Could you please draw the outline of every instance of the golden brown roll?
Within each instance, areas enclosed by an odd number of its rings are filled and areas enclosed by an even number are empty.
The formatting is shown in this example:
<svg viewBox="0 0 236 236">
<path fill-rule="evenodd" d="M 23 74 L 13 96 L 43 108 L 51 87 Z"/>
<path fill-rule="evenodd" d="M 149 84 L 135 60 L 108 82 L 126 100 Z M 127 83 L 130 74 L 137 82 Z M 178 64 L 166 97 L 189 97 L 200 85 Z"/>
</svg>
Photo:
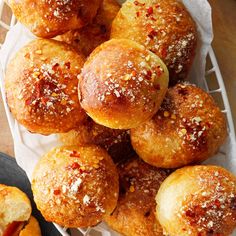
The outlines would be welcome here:
<svg viewBox="0 0 236 236">
<path fill-rule="evenodd" d="M 15 187 L 12 187 L 0 184 L 0 235 L 5 236 L 17 236 L 24 226 L 25 222 L 27 222 L 30 217 L 32 209 L 31 206 L 30 201 L 26 195 L 22 191 Z"/>
<path fill-rule="evenodd" d="M 42 39 L 33 41 L 21 49 L 10 62 L 7 68 L 6 75 L 5 86 L 8 105 L 13 115 L 17 121 L 28 129 L 29 131 L 46 135 L 51 133 L 66 132 L 76 127 L 86 116 L 79 103 L 77 88 L 78 81 L 77 76 L 80 72 L 84 62 L 83 56 L 78 54 L 67 44 L 53 40 Z"/>
<path fill-rule="evenodd" d="M 192 166 L 190 167 L 185 167 L 176 171 L 164 180 L 160 188 L 156 197 L 157 205 L 157 217 L 167 235 L 174 236 L 206 236 L 210 235 L 217 236 L 229 236 L 236 227 L 236 178 L 229 172 L 221 167 L 213 166 Z"/>
<path fill-rule="evenodd" d="M 196 49 L 197 41 L 197 32 L 195 24 L 193 20 L 181 1 L 177 0 L 143 0 L 141 1 L 127 0 L 123 5 L 112 25 L 111 38 L 126 38 L 134 40 L 143 45 L 160 57 L 164 62 L 166 64 L 170 74 L 170 83 L 171 85 L 175 84 L 178 80 L 182 80 L 186 78 L 193 61 Z"/>
<path fill-rule="evenodd" d="M 110 157 L 105 150 L 96 146 L 86 146 L 82 147 L 72 146 L 65 146 L 53 149 L 42 158 L 37 165 L 34 171 L 32 181 L 32 188 L 36 205 L 46 220 L 55 222 L 65 227 L 86 227 L 95 225 L 101 221 L 104 217 L 112 212 L 116 206 L 117 202 L 119 188 L 118 183 L 118 176 L 116 168 Z"/>
<path fill-rule="evenodd" d="M 123 235 L 130 236 L 163 236 L 162 229 L 155 217 L 155 210 L 156 206 L 155 199 L 156 194 L 162 182 L 168 175 L 168 171 L 156 168 L 149 165 L 137 158 L 134 158 L 118 166 L 118 170 L 120 178 L 120 193 L 117 206 L 115 210 L 111 215 L 106 217 L 105 220 L 109 226 Z"/>
<path fill-rule="evenodd" d="M 193 85 L 187 84 L 179 84 L 169 89 L 160 109 L 153 118 L 136 128 L 131 130 L 131 141 L 134 149 L 143 160 L 152 165 L 164 168 L 177 168 L 191 163 L 195 163 L 203 161 L 215 154 L 226 138 L 227 132 L 226 122 L 225 118 L 211 96 L 201 89 Z"/>
<path fill-rule="evenodd" d="M 77 29 L 69 31 L 62 35 L 56 37 L 55 39 L 60 40 L 58 41 L 63 41 L 73 46 L 78 52 L 82 52 L 86 57 L 98 46 L 109 39 L 110 35 L 111 24 L 113 20 L 119 11 L 120 7 L 116 0 L 104 0 L 101 6 L 98 11 L 98 13 L 94 19 L 92 23 L 86 26 L 81 29 Z"/>
<path fill-rule="evenodd" d="M 119 162 L 124 159 L 126 159 L 135 154 L 130 141 L 130 135 L 128 130 L 124 130 L 112 129 L 100 125 L 96 123 L 88 116 L 87 119 L 75 129 L 72 130 L 66 133 L 61 133 L 58 137 L 60 142 L 61 142 L 65 145 L 72 145 L 81 146 L 85 145 L 92 144 L 98 145 L 107 150 L 107 151 L 112 158 L 115 163 Z"/>
<path fill-rule="evenodd" d="M 57 35 L 62 34 L 69 30 L 77 29 L 91 22 L 97 12 L 102 0 L 92 0 L 88 1 L 84 0 L 58 0 L 54 1 L 48 0 L 20 0 L 22 1 L 14 0 L 9 0 L 9 4 L 14 14 L 19 21 L 32 31 L 36 36 L 46 38 L 51 38 Z"/>
<path fill-rule="evenodd" d="M 31 216 L 28 222 L 24 227 L 19 234 L 19 236 L 41 236 L 41 232 L 39 224 L 37 220 L 32 216 Z"/>
<path fill-rule="evenodd" d="M 168 72 L 166 67 L 160 59 L 154 54 L 135 42 L 124 39 L 114 39 L 104 43 L 95 49 L 86 62 L 79 77 L 79 94 L 81 106 L 85 109 L 88 115 L 96 122 L 109 128 L 122 129 L 127 129 L 136 127 L 153 116 L 159 108 L 167 89 L 168 83 Z"/>
</svg>

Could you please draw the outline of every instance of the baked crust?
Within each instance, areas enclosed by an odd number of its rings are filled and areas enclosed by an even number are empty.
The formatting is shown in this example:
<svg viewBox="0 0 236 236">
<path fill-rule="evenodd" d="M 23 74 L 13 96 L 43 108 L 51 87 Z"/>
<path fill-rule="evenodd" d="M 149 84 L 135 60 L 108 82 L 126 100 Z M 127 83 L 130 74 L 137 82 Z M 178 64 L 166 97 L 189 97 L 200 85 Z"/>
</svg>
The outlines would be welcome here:
<svg viewBox="0 0 236 236">
<path fill-rule="evenodd" d="M 90 1 L 82 0 L 54 0 L 56 1 L 48 0 L 20 0 L 22 1 L 14 0 L 9 0 L 9 4 L 14 14 L 19 21 L 32 31 L 36 36 L 44 38 L 51 38 L 57 35 L 62 34 L 69 30 L 80 28 L 92 21 L 95 16 L 100 5 L 103 0 L 88 0 Z"/>
<path fill-rule="evenodd" d="M 130 40 L 122 39 L 114 39 L 104 43 L 95 49 L 86 62 L 79 77 L 79 94 L 81 106 L 85 109 L 87 113 L 95 122 L 110 128 L 121 129 L 127 129 L 136 127 L 153 116 L 158 109 L 167 90 L 168 82 L 168 72 L 166 67 L 160 59 L 154 54 L 147 50 L 142 46 Z"/>
<path fill-rule="evenodd" d="M 92 144 L 94 145 L 98 145 L 107 150 L 108 154 L 113 158 L 114 163 L 117 163 L 132 156 L 135 153 L 132 147 L 130 139 L 130 134 L 129 130 L 125 130 L 111 129 L 100 125 L 96 123 L 88 116 L 87 119 L 75 129 L 72 130 L 66 133 L 62 133 L 58 135 L 59 141 L 64 145 L 75 145 L 80 146 Z"/>
<path fill-rule="evenodd" d="M 36 205 L 46 220 L 54 222 L 65 227 L 86 227 L 95 225 L 102 221 L 104 217 L 112 212 L 116 206 L 117 202 L 119 188 L 118 183 L 118 176 L 116 168 L 110 157 L 105 150 L 96 146 L 86 146 L 82 147 L 72 146 L 64 146 L 55 148 L 41 158 L 34 171 L 32 181 L 32 188 Z"/>
<path fill-rule="evenodd" d="M 194 58 L 197 45 L 197 31 L 195 23 L 181 1 L 177 0 L 143 0 L 137 1 L 131 0 L 127 0 L 123 5 L 113 22 L 111 33 L 111 38 L 126 38 L 134 40 L 143 45 L 161 58 L 168 68 L 170 75 L 170 85 L 174 85 L 177 81 L 186 79 Z"/>
<path fill-rule="evenodd" d="M 5 230 L 9 230 L 9 227 L 16 222 L 18 224 L 13 227 L 17 229 L 21 222 L 23 222 L 22 223 L 29 220 L 32 210 L 30 201 L 28 198 L 25 193 L 22 192 L 22 191 L 15 187 L 8 186 L 1 184 L 0 185 L 0 235 L 5 235 L 4 232 Z"/>
<path fill-rule="evenodd" d="M 154 117 L 140 126 L 131 130 L 131 141 L 134 149 L 143 160 L 152 165 L 164 168 L 177 168 L 192 163 L 197 163 L 205 160 L 215 154 L 226 139 L 227 131 L 226 120 L 220 109 L 216 104 L 211 96 L 201 89 L 193 85 L 187 84 L 179 84 L 169 89 L 160 109 Z"/>
<path fill-rule="evenodd" d="M 179 235 L 180 236 L 202 236 L 213 235 L 230 236 L 236 225 L 236 178 L 231 173 L 219 166 L 189 166 L 177 170 L 164 180 L 160 188 L 156 197 L 157 205 L 157 216 L 166 234 L 173 236 Z"/>
<path fill-rule="evenodd" d="M 12 114 L 19 123 L 26 127 L 29 131 L 46 135 L 53 133 L 66 132 L 76 127 L 80 122 L 84 120 L 86 116 L 79 103 L 77 90 L 78 82 L 77 76 L 80 72 L 84 62 L 84 57 L 78 54 L 67 44 L 53 40 L 39 39 L 31 42 L 20 50 L 10 62 L 7 68 L 5 83 L 7 102 Z"/>
<path fill-rule="evenodd" d="M 161 226 L 155 217 L 155 212 L 156 208 L 155 197 L 158 190 L 163 180 L 167 177 L 169 172 L 166 170 L 156 168 L 147 164 L 138 158 L 134 158 L 119 165 L 118 164 L 118 169 L 120 180 L 120 192 L 117 206 L 114 212 L 109 216 L 107 216 L 105 220 L 109 226 L 123 235 L 130 236 L 161 236 L 163 235 Z"/>
<path fill-rule="evenodd" d="M 98 11 L 97 15 L 91 23 L 81 29 L 77 29 L 69 31 L 62 35 L 56 37 L 55 40 L 63 41 L 73 46 L 78 52 L 82 52 L 85 56 L 89 56 L 89 55 L 94 49 L 105 41 L 109 40 L 110 36 L 111 25 L 119 10 L 120 6 L 116 0 L 104 0 L 101 6 Z"/>
</svg>

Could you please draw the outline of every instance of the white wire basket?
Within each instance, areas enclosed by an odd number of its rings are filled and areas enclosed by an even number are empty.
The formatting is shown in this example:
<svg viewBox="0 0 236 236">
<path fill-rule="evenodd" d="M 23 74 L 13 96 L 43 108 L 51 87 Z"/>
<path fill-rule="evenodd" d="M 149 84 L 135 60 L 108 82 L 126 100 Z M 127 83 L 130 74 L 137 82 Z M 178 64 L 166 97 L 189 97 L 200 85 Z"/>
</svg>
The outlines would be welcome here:
<svg viewBox="0 0 236 236">
<path fill-rule="evenodd" d="M 227 119 L 228 129 L 228 136 L 227 145 L 222 146 L 218 154 L 217 155 L 224 159 L 227 158 L 227 153 L 228 145 L 236 147 L 235 135 L 235 131 L 229 103 L 222 76 L 212 47 L 209 48 L 205 77 L 201 84 L 197 84 L 207 91 L 207 92 L 213 96 L 221 108 Z M 97 236 L 101 235 L 104 236 L 116 236 L 120 235 L 110 229 L 103 222 L 97 226 L 92 228 L 82 229 L 75 229 L 71 230 L 72 235 Z M 11 28 L 15 26 L 16 22 L 14 15 L 12 15 L 3 0 L 0 0 L 0 34 L 2 35 L 7 33 Z M 26 131 L 15 122 L 10 113 L 8 108 L 6 104 L 5 93 L 3 84 L 3 80 L 1 77 L 1 90 L 3 98 L 5 108 L 6 112 L 14 142 L 22 142 L 23 144 L 21 133 Z M 63 236 L 69 236 L 70 234 L 68 233 L 66 228 L 63 228 L 55 224 L 55 226 L 58 230 Z M 7 22 L 2 19 L 4 11 L 8 11 L 9 14 Z M 232 150 L 231 157 L 232 159 L 234 154 L 235 155 Z M 232 168 L 227 168 L 233 171 L 233 166 Z M 36 154 L 32 152 L 32 155 Z M 0 48 L 2 45 L 0 43 Z M 235 170 L 234 173 L 236 174 Z M 236 233 L 233 234 L 236 235 Z"/>
</svg>

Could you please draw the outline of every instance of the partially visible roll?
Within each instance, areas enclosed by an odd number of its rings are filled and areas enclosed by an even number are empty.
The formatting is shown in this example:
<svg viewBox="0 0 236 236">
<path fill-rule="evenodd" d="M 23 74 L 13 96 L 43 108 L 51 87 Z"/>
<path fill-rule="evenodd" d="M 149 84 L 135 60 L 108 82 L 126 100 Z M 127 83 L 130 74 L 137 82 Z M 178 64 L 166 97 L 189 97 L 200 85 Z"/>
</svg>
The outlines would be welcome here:
<svg viewBox="0 0 236 236">
<path fill-rule="evenodd" d="M 200 236 L 198 235 L 206 236 L 210 235 L 219 236 L 229 236 L 236 227 L 236 177 L 226 170 L 218 166 L 189 166 L 177 170 L 165 179 L 160 188 L 156 197 L 157 207 L 157 217 L 166 234 L 172 236 Z"/>
<path fill-rule="evenodd" d="M 61 41 L 65 42 L 73 46 L 78 52 L 82 52 L 85 56 L 89 56 L 89 55 L 97 46 L 110 39 L 110 33 L 111 25 L 113 20 L 116 16 L 120 8 L 120 6 L 116 0 L 104 0 L 101 6 L 98 11 L 98 12 L 92 23 L 82 28 L 69 31 L 62 35 L 56 37 L 55 39 Z"/>
<path fill-rule="evenodd" d="M 28 222 L 21 231 L 19 235 L 20 236 L 41 236 L 41 232 L 39 224 L 37 220 L 32 216 L 31 216 Z"/>
<path fill-rule="evenodd" d="M 117 206 L 114 212 L 106 217 L 105 220 L 109 226 L 123 235 L 128 236 L 163 236 L 162 228 L 158 222 L 155 217 L 155 210 L 156 206 L 155 199 L 156 194 L 160 186 L 164 179 L 168 176 L 169 172 L 168 170 L 159 169 L 149 165 L 144 162 L 140 159 L 135 157 L 130 160 L 124 162 L 118 165 L 118 170 L 120 178 L 120 192 Z"/>
<path fill-rule="evenodd" d="M 132 147 L 130 139 L 130 134 L 129 130 L 125 130 L 111 129 L 96 123 L 88 116 L 87 119 L 75 129 L 65 133 L 58 134 L 58 138 L 61 143 L 65 145 L 77 145 L 75 146 L 92 145 L 90 144 L 98 145 L 107 150 L 107 151 L 112 158 L 115 163 L 117 163 L 132 156 L 135 153 Z"/>
<path fill-rule="evenodd" d="M 178 0 L 144 0 L 140 1 L 128 0 L 123 5 L 112 25 L 111 38 L 125 38 L 133 40 L 143 45 L 161 58 L 168 68 L 170 75 L 170 85 L 174 85 L 177 81 L 186 79 L 194 58 L 197 44 L 197 31 L 195 23 L 183 4 Z"/>
<path fill-rule="evenodd" d="M 95 122 L 110 128 L 119 129 L 127 129 L 136 127 L 153 116 L 158 110 L 167 90 L 168 84 L 168 70 L 162 61 L 154 54 L 135 42 L 127 39 L 114 39 L 104 43 L 95 49 L 86 62 L 79 77 L 79 97 L 81 105 L 87 113 Z"/>
<path fill-rule="evenodd" d="M 14 0 L 9 0 L 8 2 L 14 14 L 19 21 L 32 31 L 36 36 L 44 38 L 51 38 L 57 35 L 62 34 L 69 30 L 80 28 L 89 23 L 90 23 L 95 16 L 100 5 L 102 0 L 69 0 L 64 1 L 58 0 L 54 1 L 48 0 L 20 0 L 22 1 Z"/>
<path fill-rule="evenodd" d="M 7 236 L 17 236 L 24 226 L 27 221 L 29 220 L 32 210 L 30 201 L 26 195 L 26 194 L 17 188 L 0 184 L 0 235 Z"/>
</svg>

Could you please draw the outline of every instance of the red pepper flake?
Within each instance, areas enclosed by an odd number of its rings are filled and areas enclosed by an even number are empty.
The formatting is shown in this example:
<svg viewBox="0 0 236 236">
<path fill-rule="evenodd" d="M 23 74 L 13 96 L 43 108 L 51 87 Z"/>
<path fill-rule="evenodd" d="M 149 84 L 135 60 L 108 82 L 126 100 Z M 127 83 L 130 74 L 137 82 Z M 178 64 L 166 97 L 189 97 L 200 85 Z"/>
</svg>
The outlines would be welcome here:
<svg viewBox="0 0 236 236">
<path fill-rule="evenodd" d="M 221 205 L 220 201 L 217 199 L 214 201 L 214 205 L 219 208 Z"/>
<path fill-rule="evenodd" d="M 152 16 L 149 18 L 154 21 L 158 20 Z"/>
<path fill-rule="evenodd" d="M 55 63 L 52 67 L 53 70 L 55 71 L 59 65 L 59 63 Z"/>
<path fill-rule="evenodd" d="M 132 71 L 131 74 L 134 78 L 137 74 L 136 71 Z"/>
<path fill-rule="evenodd" d="M 58 189 L 56 189 L 53 191 L 54 195 L 58 195 L 62 192 Z"/>
<path fill-rule="evenodd" d="M 147 71 L 147 76 L 150 77 L 152 76 L 152 71 L 150 70 Z"/>
<path fill-rule="evenodd" d="M 140 11 L 136 12 L 136 16 L 139 17 L 140 16 L 140 12 L 138 12 Z"/>
<path fill-rule="evenodd" d="M 30 59 L 30 53 L 26 53 L 24 56 L 25 58 Z"/>
<path fill-rule="evenodd" d="M 162 57 L 165 58 L 166 58 L 167 54 L 167 48 L 163 47 L 165 48 L 162 48 L 161 53 Z"/>
<path fill-rule="evenodd" d="M 160 90 L 160 84 L 154 84 L 154 88 L 157 90 Z"/>
<path fill-rule="evenodd" d="M 70 164 L 70 168 L 73 170 L 78 169 L 80 169 L 80 165 L 76 162 L 74 162 L 71 166 Z"/>
<path fill-rule="evenodd" d="M 189 210 L 188 209 L 185 213 L 187 217 L 195 218 L 193 217 L 195 217 L 195 213 L 193 211 Z"/>
<path fill-rule="evenodd" d="M 80 153 L 77 152 L 77 151 L 73 151 L 70 153 L 70 157 L 80 157 Z"/>
<path fill-rule="evenodd" d="M 46 105 L 46 103 L 50 100 L 48 98 L 42 97 L 41 100 L 42 104 L 45 105 Z"/>
<path fill-rule="evenodd" d="M 157 70 L 157 74 L 159 78 L 163 73 L 163 71 L 161 67 L 159 66 Z"/>
<path fill-rule="evenodd" d="M 87 171 L 80 169 L 79 168 L 79 172 L 80 174 L 87 173 Z"/>
<path fill-rule="evenodd" d="M 153 29 L 152 25 L 148 24 L 147 27 L 148 37 L 152 39 L 157 35 L 157 32 Z"/>
<path fill-rule="evenodd" d="M 71 65 L 70 62 L 66 62 L 65 65 L 66 69 L 70 69 Z"/>
<path fill-rule="evenodd" d="M 153 9 L 154 8 L 150 7 L 147 9 L 147 13 L 146 16 L 149 16 L 153 14 Z"/>
<path fill-rule="evenodd" d="M 157 4 L 156 3 L 155 8 L 159 8 L 160 6 L 161 5 Z"/>
<path fill-rule="evenodd" d="M 38 82 L 36 85 L 35 83 L 36 97 L 39 98 L 41 94 L 41 90 L 40 85 Z"/>
<path fill-rule="evenodd" d="M 25 101 L 25 105 L 31 105 L 32 101 L 32 99 L 30 98 Z"/>
</svg>

